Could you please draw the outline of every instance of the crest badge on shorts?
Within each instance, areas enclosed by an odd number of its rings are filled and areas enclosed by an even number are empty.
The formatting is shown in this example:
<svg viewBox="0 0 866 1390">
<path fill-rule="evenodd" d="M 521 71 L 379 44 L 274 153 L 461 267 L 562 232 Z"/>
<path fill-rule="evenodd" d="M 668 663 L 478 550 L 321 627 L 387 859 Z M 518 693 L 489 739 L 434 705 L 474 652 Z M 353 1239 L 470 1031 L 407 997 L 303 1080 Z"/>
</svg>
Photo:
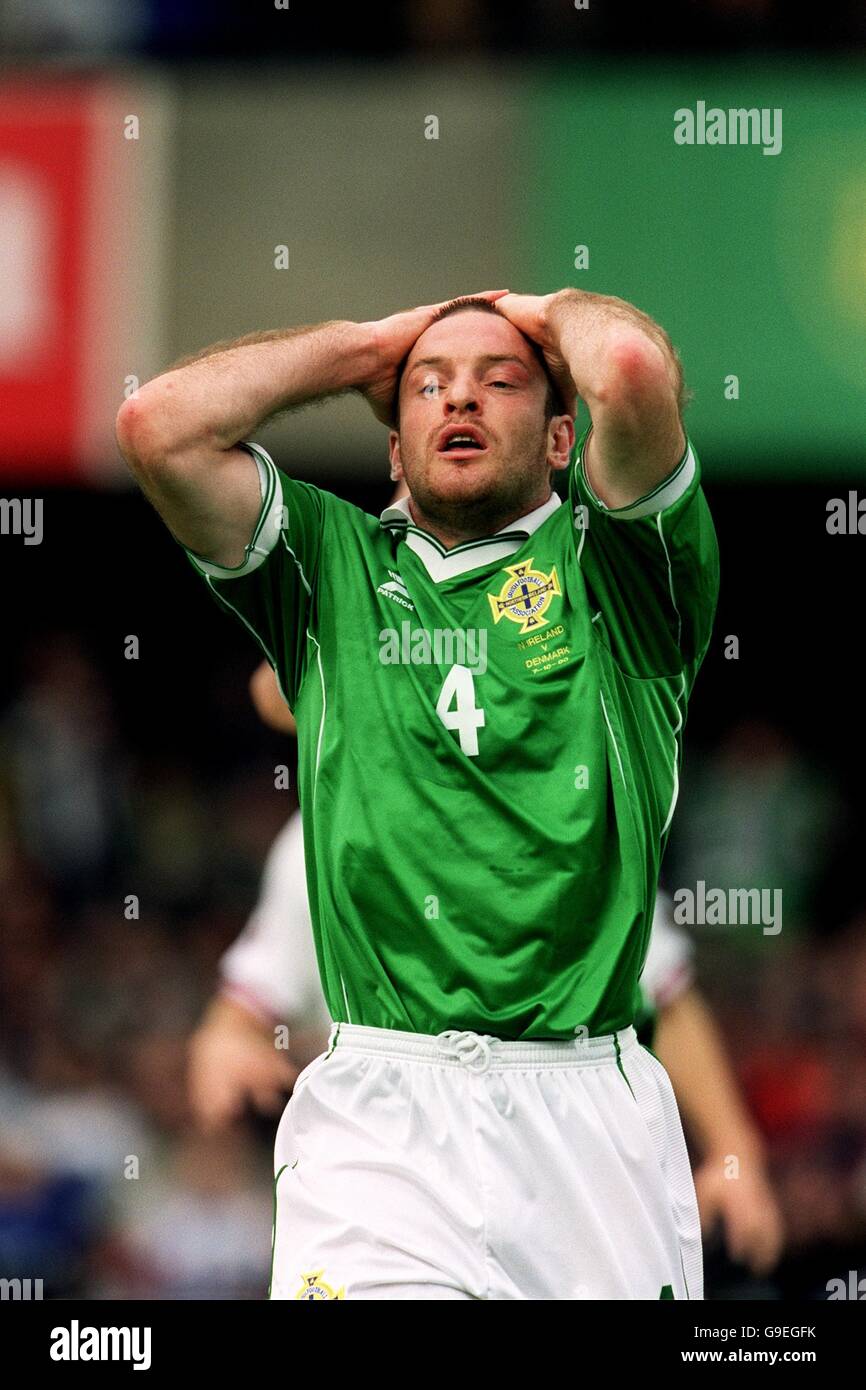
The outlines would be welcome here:
<svg viewBox="0 0 866 1390">
<path fill-rule="evenodd" d="M 308 1274 L 302 1274 L 303 1283 L 296 1296 L 296 1300 L 305 1301 L 340 1300 L 345 1300 L 345 1291 L 343 1286 L 336 1290 L 323 1280 L 324 1270 Z"/>
</svg>

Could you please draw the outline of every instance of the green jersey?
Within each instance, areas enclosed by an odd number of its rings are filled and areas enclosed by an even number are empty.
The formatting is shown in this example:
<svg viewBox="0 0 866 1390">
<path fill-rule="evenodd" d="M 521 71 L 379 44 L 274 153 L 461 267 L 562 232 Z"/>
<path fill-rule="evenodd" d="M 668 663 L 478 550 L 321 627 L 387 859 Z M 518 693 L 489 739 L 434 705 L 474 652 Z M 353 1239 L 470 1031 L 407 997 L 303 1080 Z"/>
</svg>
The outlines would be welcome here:
<svg viewBox="0 0 866 1390">
<path fill-rule="evenodd" d="M 298 722 L 299 783 L 309 898 L 324 995 L 333 1020 L 431 1034 L 455 1027 L 509 1039 L 553 1039 L 608 1033 L 632 1023 L 638 977 L 646 954 L 661 859 L 676 801 L 686 704 L 710 638 L 718 587 L 718 547 L 691 442 L 676 470 L 648 495 L 626 509 L 610 510 L 593 495 L 581 463 L 590 425 L 577 445 L 567 505 L 556 496 L 495 535 L 448 550 L 414 523 L 405 499 L 374 518 L 329 493 L 286 476 L 259 445 L 244 444 L 256 461 L 262 488 L 262 511 L 241 566 L 227 570 L 187 552 L 220 604 L 239 618 L 257 639 Z"/>
</svg>

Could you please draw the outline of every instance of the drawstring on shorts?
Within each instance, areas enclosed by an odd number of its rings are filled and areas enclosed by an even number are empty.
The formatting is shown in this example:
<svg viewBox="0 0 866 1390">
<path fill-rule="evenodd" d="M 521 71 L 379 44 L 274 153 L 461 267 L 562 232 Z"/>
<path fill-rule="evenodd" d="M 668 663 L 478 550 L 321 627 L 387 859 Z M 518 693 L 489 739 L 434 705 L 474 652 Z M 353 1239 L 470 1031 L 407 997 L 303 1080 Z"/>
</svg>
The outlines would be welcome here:
<svg viewBox="0 0 866 1390">
<path fill-rule="evenodd" d="M 440 1050 L 450 1056 L 456 1057 L 462 1065 L 475 1072 L 484 1072 L 489 1068 L 491 1060 L 490 1035 L 480 1035 L 471 1031 L 447 1030 L 437 1035 L 436 1041 Z"/>
</svg>

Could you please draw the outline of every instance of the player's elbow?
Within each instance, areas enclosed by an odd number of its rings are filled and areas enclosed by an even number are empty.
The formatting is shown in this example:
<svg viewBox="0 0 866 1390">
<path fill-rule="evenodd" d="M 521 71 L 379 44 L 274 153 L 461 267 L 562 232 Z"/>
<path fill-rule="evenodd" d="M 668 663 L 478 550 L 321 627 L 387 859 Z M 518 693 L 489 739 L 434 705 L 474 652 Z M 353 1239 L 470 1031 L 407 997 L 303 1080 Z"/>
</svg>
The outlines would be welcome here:
<svg viewBox="0 0 866 1390">
<path fill-rule="evenodd" d="M 171 413 L 172 400 L 157 385 L 152 383 L 142 388 L 124 402 L 117 414 L 115 430 L 119 450 L 136 478 L 152 478 L 183 468 L 186 456 L 192 452 L 189 447 L 181 448 L 178 429 L 173 428 Z"/>
<path fill-rule="evenodd" d="M 640 333 L 630 333 L 615 338 L 611 343 L 605 358 L 605 367 L 599 393 L 599 403 L 625 420 L 633 416 L 636 426 L 646 412 L 673 394 L 672 378 L 663 352 L 651 339 Z"/>
<path fill-rule="evenodd" d="M 156 419 L 154 409 L 136 393 L 124 401 L 117 414 L 115 425 L 116 440 L 121 453 L 133 474 L 139 476 L 153 470 L 161 456 L 164 457 L 166 452 L 159 423 Z"/>
</svg>

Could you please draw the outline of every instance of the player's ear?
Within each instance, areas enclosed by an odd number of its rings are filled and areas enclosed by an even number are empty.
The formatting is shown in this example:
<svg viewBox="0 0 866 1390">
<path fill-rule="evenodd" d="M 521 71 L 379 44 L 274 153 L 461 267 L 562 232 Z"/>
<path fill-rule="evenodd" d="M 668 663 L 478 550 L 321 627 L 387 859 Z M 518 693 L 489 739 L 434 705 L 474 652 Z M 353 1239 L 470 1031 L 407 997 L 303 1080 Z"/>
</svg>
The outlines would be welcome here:
<svg viewBox="0 0 866 1390">
<path fill-rule="evenodd" d="M 551 418 L 549 434 L 547 461 L 551 469 L 560 471 L 568 467 L 575 440 L 575 430 L 573 418 L 569 415 L 562 415 Z"/>
<path fill-rule="evenodd" d="M 389 443 L 390 476 L 391 480 L 395 482 L 402 480 L 404 476 L 400 451 L 399 431 L 392 429 L 389 433 L 388 445 Z"/>
</svg>

